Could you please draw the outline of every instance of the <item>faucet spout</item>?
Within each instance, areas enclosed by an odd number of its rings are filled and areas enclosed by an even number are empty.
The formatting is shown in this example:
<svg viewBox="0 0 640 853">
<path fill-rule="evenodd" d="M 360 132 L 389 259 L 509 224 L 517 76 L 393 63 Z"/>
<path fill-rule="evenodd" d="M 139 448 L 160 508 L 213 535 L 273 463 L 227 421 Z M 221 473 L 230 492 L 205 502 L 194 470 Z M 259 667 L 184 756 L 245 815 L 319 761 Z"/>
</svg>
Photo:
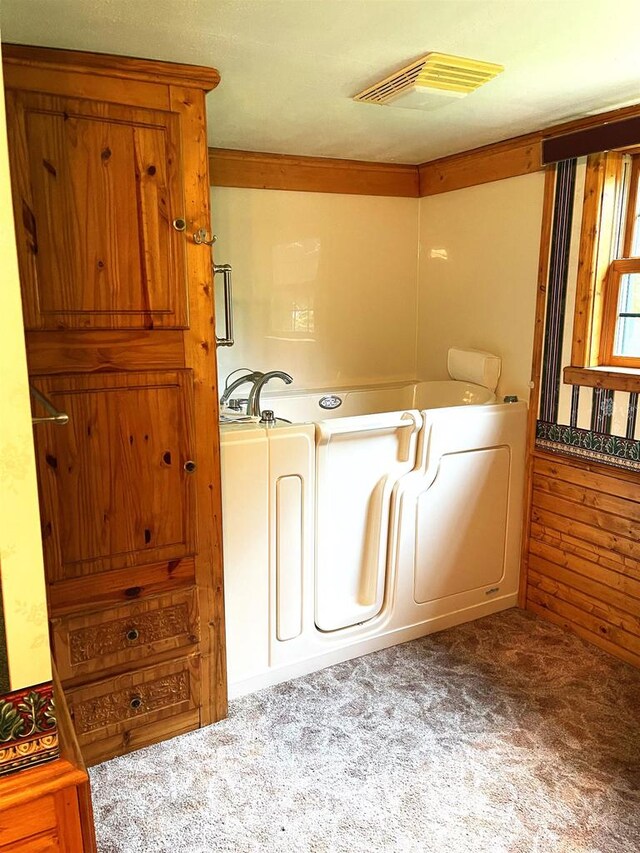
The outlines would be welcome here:
<svg viewBox="0 0 640 853">
<path fill-rule="evenodd" d="M 255 381 L 249 397 L 247 408 L 247 414 L 251 416 L 261 417 L 260 398 L 261 392 L 263 388 L 271 379 L 276 378 L 280 379 L 290 385 L 293 381 L 293 377 L 287 373 L 282 371 L 270 371 L 265 373 Z"/>
<path fill-rule="evenodd" d="M 224 406 L 237 388 L 246 383 L 252 383 L 255 388 L 255 383 L 261 379 L 264 374 L 259 371 L 253 371 L 243 375 L 229 384 L 225 389 L 220 399 L 220 405 Z"/>
</svg>

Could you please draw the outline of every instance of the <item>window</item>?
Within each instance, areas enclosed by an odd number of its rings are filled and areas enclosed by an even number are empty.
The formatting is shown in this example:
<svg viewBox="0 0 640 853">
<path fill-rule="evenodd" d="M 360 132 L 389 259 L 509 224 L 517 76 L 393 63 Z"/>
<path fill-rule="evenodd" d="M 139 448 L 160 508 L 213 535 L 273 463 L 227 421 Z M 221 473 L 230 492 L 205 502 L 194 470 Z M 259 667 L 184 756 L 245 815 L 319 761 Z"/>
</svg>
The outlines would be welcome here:
<svg viewBox="0 0 640 853">
<path fill-rule="evenodd" d="M 598 384 L 604 387 L 629 389 L 628 382 L 615 376 L 627 373 L 634 374 L 632 382 L 637 384 L 640 364 L 640 148 L 632 152 L 614 151 L 590 155 L 587 162 L 571 359 L 571 367 L 565 368 L 565 381 L 583 385 Z M 597 383 L 595 377 L 589 375 L 593 368 L 599 368 Z M 605 377 L 601 371 L 611 368 L 611 377 Z"/>
<path fill-rule="evenodd" d="M 640 367 L 640 195 L 639 190 L 640 154 L 623 158 L 618 187 L 615 222 L 614 252 L 606 275 L 599 362 L 603 365 L 635 368 Z"/>
</svg>

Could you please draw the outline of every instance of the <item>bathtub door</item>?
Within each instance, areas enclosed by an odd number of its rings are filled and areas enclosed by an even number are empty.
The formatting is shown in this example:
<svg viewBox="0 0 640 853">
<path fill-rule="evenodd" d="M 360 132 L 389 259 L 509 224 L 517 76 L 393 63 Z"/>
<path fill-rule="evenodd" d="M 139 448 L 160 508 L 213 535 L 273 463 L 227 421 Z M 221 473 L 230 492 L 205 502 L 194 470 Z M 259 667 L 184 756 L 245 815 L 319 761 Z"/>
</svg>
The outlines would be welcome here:
<svg viewBox="0 0 640 853">
<path fill-rule="evenodd" d="M 398 581 L 398 607 L 413 618 L 417 616 L 414 606 L 423 607 L 438 615 L 516 593 L 518 587 L 524 468 L 524 448 L 527 410 L 524 403 L 447 408 L 423 412 L 424 427 L 415 470 L 404 479 L 394 494 L 392 529 L 391 563 Z"/>
<path fill-rule="evenodd" d="M 320 631 L 336 631 L 370 620 L 381 611 L 384 602 L 391 494 L 398 479 L 413 469 L 415 463 L 417 434 L 423 422 L 417 410 L 337 419 L 321 422 L 316 426 L 317 455 L 316 570 L 315 623 Z"/>
</svg>

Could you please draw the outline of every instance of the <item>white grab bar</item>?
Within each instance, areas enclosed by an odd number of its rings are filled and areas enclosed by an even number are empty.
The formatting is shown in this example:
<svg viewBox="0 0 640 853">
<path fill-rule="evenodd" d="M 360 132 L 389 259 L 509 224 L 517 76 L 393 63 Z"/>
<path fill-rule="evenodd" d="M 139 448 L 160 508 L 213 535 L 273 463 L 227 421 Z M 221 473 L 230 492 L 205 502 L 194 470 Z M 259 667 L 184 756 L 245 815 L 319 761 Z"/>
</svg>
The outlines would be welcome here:
<svg viewBox="0 0 640 853">
<path fill-rule="evenodd" d="M 328 440 L 331 436 L 349 433 L 357 433 L 388 430 L 410 427 L 412 433 L 420 429 L 422 425 L 422 417 L 416 412 L 405 411 L 399 418 L 395 416 L 387 422 L 378 420 L 372 423 L 361 423 L 367 416 L 357 416 L 318 422 L 317 427 L 320 438 Z"/>
<path fill-rule="evenodd" d="M 362 423 L 369 419 L 365 416 L 358 416 L 318 422 L 316 426 L 317 436 L 317 443 L 327 444 L 333 436 L 369 432 L 382 432 L 402 429 L 407 431 L 403 433 L 399 448 L 398 461 L 404 462 L 409 460 L 411 441 L 412 436 L 422 427 L 423 420 L 421 415 L 416 411 L 405 411 L 398 417 L 397 413 L 390 413 L 388 420 L 380 420 L 380 415 L 375 415 L 376 420 L 371 423 Z"/>
</svg>

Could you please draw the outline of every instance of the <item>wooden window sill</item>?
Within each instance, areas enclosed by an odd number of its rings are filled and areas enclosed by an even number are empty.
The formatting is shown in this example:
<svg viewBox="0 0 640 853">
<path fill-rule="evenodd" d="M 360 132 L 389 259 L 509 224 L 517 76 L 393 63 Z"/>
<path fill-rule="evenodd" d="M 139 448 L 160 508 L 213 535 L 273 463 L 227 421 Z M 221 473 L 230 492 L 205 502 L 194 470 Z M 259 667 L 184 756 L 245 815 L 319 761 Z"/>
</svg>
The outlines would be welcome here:
<svg viewBox="0 0 640 853">
<path fill-rule="evenodd" d="M 582 367 L 566 366 L 563 372 L 563 382 L 567 384 L 632 392 L 640 392 L 640 369 L 605 367 Z"/>
</svg>

